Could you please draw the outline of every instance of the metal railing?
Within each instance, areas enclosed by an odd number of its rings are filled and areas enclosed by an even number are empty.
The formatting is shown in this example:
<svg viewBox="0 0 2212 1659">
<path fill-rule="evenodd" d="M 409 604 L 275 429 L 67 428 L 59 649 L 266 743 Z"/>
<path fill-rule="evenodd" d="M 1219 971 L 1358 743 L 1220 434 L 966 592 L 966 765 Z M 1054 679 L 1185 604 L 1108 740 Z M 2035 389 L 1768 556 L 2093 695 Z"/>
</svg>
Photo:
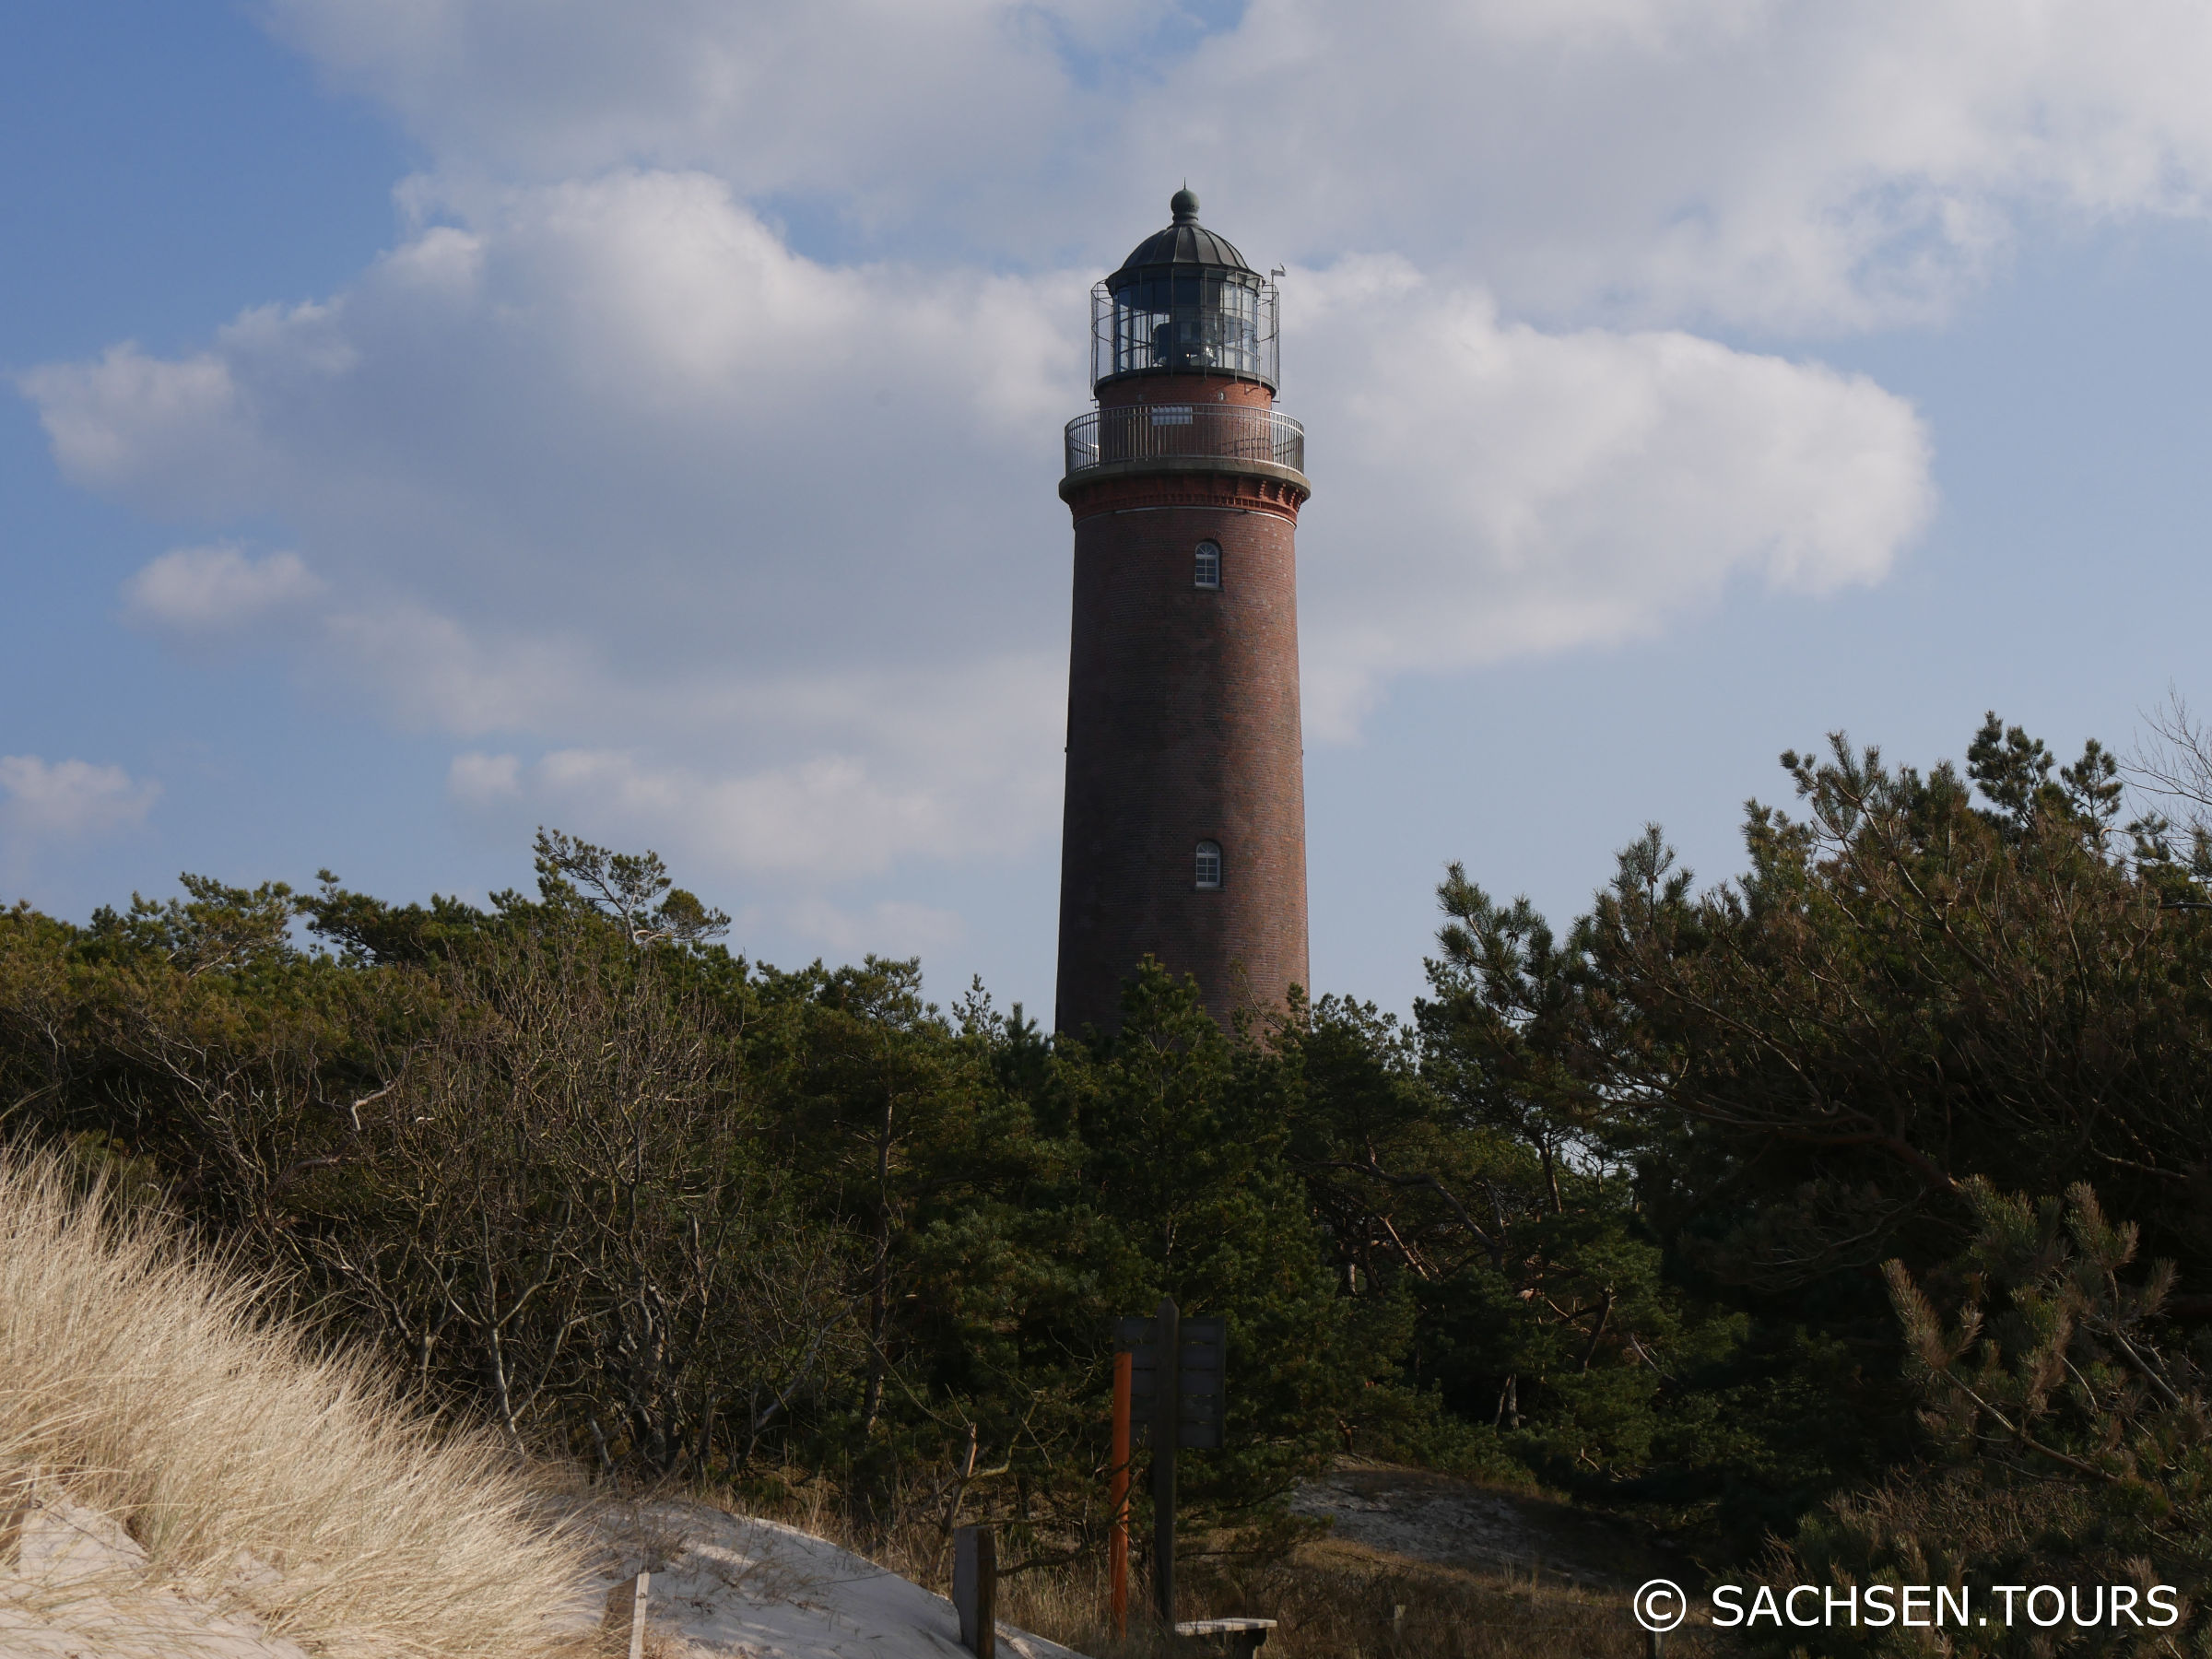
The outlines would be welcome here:
<svg viewBox="0 0 2212 1659">
<path fill-rule="evenodd" d="M 1065 429 L 1066 475 L 1071 476 L 1103 465 L 1164 459 L 1220 460 L 1265 463 L 1303 473 L 1304 432 L 1300 421 L 1274 410 L 1226 405 L 1153 405 L 1095 409 L 1070 421 Z"/>
</svg>

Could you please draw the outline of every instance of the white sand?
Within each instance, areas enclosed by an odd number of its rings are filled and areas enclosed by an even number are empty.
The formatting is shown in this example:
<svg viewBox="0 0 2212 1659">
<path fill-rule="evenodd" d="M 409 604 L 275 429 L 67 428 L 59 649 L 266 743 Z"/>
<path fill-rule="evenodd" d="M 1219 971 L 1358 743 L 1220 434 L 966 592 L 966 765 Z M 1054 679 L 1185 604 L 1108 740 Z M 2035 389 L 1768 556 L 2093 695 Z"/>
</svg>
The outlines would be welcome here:
<svg viewBox="0 0 2212 1659">
<path fill-rule="evenodd" d="M 952 1603 L 828 1541 L 770 1521 L 735 1516 L 700 1505 L 664 1503 L 648 1506 L 640 1518 L 654 1535 L 666 1564 L 652 1573 L 647 1629 L 668 1653 L 709 1659 L 943 1659 L 961 1653 Z M 1016 1659 L 1081 1659 L 1068 1649 L 1000 1623 L 998 1651 Z"/>
<path fill-rule="evenodd" d="M 265 1633 L 254 1622 L 168 1588 L 150 1588 L 144 1583 L 145 1552 L 120 1526 L 104 1515 L 49 1495 L 31 1502 L 0 1538 L 0 1655 L 18 1659 L 309 1659 L 300 1647 Z"/>
</svg>

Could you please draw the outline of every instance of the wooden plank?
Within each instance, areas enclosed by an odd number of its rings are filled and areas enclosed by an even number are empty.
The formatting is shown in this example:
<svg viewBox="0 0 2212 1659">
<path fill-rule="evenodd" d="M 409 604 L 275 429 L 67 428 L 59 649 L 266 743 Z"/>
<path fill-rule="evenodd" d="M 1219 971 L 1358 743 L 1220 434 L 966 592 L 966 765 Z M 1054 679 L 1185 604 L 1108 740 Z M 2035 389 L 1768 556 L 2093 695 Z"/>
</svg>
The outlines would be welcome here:
<svg viewBox="0 0 2212 1659">
<path fill-rule="evenodd" d="M 1154 1488 L 1154 1571 L 1157 1610 L 1162 1626 L 1171 1630 L 1174 1625 L 1176 1463 L 1179 1436 L 1178 1368 L 1171 1363 L 1156 1367 L 1153 1397 L 1153 1433 L 1151 1439 Z M 1157 1312 L 1157 1351 L 1169 1357 L 1179 1353 L 1179 1312 L 1172 1299 L 1163 1298 Z"/>
<path fill-rule="evenodd" d="M 960 1645 L 980 1659 L 994 1659 L 995 1649 L 995 1593 L 996 1571 L 994 1529 L 988 1524 L 959 1527 L 955 1534 L 954 1603 L 959 1620 Z"/>
<path fill-rule="evenodd" d="M 609 1593 L 603 1628 L 619 1636 L 628 1634 L 628 1659 L 642 1659 L 651 1576 L 649 1571 L 641 1571 L 632 1579 L 618 1583 Z"/>
</svg>

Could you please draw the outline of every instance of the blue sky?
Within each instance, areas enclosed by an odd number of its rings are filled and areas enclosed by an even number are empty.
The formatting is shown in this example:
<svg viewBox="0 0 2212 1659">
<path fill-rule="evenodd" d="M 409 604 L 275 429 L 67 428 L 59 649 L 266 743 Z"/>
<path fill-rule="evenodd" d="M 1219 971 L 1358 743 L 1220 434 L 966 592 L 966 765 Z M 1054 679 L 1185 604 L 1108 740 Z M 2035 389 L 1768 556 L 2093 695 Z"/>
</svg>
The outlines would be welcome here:
<svg viewBox="0 0 2212 1659">
<path fill-rule="evenodd" d="M 739 916 L 735 945 L 774 961 L 920 951 L 941 997 L 979 971 L 1002 1000 L 1050 1006 L 1069 531 L 1053 489 L 1059 424 L 1082 407 L 1083 290 L 1159 221 L 1183 176 L 1255 264 L 1285 264 L 1284 406 L 1307 420 L 1317 494 L 1300 535 L 1315 979 L 1402 1009 L 1418 992 L 1442 863 L 1568 916 L 1645 820 L 1658 819 L 1703 877 L 1733 872 L 1742 800 L 1779 793 L 1775 754 L 1838 726 L 1916 762 L 1956 754 L 1989 706 L 2072 751 L 2090 734 L 2125 747 L 2167 690 L 2204 692 L 2206 339 L 2212 28 L 2193 7 L 1924 3 L 1838 9 L 1745 0 L 1568 0 L 1349 9 L 1297 0 L 1242 7 L 963 3 L 921 6 L 320 0 L 161 8 L 33 1 L 0 20 L 0 485 L 9 650 L 0 655 L 0 888 L 69 917 L 195 872 L 475 895 L 524 879 L 534 823 L 664 852 L 685 882 Z"/>
</svg>

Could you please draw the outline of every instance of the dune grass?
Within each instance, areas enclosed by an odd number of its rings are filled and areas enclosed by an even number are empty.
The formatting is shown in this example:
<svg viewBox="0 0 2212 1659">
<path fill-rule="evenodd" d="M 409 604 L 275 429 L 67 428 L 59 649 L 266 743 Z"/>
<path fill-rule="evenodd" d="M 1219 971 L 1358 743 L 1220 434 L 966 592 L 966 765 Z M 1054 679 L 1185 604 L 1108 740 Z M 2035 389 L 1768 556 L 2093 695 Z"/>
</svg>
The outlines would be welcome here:
<svg viewBox="0 0 2212 1659">
<path fill-rule="evenodd" d="M 575 1631 L 588 1561 L 583 1537 L 559 1524 L 524 1469 L 489 1435 L 432 1419 L 408 1404 L 365 1357 L 324 1350 L 297 1331 L 258 1314 L 251 1285 L 198 1254 L 160 1221 L 73 1188 L 66 1165 L 51 1156 L 0 1150 L 0 1521 L 30 1506 L 80 1505 L 121 1522 L 146 1559 L 61 1587 L 21 1571 L 0 1528 L 0 1604 L 66 1626 L 72 1602 L 127 1605 L 129 1596 L 170 1587 L 334 1659 L 537 1659 L 590 1650 Z"/>
</svg>

